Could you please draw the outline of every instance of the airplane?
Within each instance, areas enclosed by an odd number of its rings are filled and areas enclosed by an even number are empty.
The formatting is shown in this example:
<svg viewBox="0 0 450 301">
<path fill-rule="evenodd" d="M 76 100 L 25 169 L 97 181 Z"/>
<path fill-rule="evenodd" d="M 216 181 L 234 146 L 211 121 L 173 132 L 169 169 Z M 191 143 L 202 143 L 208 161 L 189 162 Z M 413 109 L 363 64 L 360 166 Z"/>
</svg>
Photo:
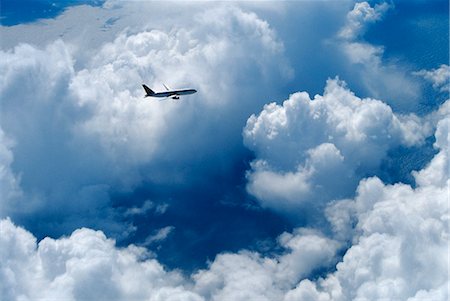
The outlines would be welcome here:
<svg viewBox="0 0 450 301">
<path fill-rule="evenodd" d="M 186 95 L 193 94 L 198 92 L 194 89 L 170 90 L 165 84 L 164 87 L 165 87 L 167 91 L 165 92 L 155 92 L 149 88 L 149 87 L 144 84 L 142 84 L 143 87 L 146 93 L 147 94 L 143 97 L 164 97 L 168 98 L 169 97 L 173 99 L 180 99 L 181 94 L 182 95 Z"/>
</svg>

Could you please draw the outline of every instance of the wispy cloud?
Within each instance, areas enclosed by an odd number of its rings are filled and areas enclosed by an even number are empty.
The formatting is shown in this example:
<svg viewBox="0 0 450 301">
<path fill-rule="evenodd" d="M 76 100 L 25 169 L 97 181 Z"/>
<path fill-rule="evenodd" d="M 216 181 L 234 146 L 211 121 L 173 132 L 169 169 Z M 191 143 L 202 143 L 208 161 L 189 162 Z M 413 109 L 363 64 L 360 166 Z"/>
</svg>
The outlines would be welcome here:
<svg viewBox="0 0 450 301">
<path fill-rule="evenodd" d="M 175 229 L 175 227 L 171 226 L 166 226 L 166 227 L 156 230 L 149 236 L 145 239 L 144 246 L 149 246 L 152 244 L 160 242 L 166 239 Z"/>
</svg>

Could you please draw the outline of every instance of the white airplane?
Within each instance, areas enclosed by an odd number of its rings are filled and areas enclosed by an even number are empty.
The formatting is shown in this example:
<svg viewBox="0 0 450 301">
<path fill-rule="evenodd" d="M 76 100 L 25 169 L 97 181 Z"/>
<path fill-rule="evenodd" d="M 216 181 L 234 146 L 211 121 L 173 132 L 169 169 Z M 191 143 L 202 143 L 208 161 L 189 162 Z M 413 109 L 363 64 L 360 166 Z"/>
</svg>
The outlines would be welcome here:
<svg viewBox="0 0 450 301">
<path fill-rule="evenodd" d="M 165 87 L 167 91 L 165 92 L 155 92 L 149 88 L 149 87 L 144 84 L 142 85 L 146 93 L 147 94 L 143 97 L 164 97 L 168 98 L 169 97 L 173 99 L 179 99 L 181 95 L 186 95 L 193 94 L 198 92 L 194 89 L 170 90 L 165 84 L 164 87 Z"/>
</svg>

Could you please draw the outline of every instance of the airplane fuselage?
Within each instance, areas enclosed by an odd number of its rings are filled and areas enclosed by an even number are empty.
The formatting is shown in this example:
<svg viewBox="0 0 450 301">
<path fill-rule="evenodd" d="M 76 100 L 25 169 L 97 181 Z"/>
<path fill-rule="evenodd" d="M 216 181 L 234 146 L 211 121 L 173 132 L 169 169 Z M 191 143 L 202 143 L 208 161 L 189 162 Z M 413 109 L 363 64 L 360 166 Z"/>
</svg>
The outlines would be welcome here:
<svg viewBox="0 0 450 301">
<path fill-rule="evenodd" d="M 161 98 L 165 97 L 165 98 L 169 97 L 175 99 L 179 99 L 179 96 L 193 94 L 197 92 L 195 89 L 186 89 L 176 90 L 172 90 L 161 92 L 155 92 L 149 88 L 145 85 L 143 85 L 143 87 L 146 92 L 145 98 L 146 97 L 157 97 Z"/>
<path fill-rule="evenodd" d="M 178 90 L 163 92 L 158 92 L 152 95 L 147 94 L 146 96 L 155 97 L 169 97 L 176 96 L 193 94 L 197 92 L 195 89 L 184 89 L 182 90 Z"/>
</svg>

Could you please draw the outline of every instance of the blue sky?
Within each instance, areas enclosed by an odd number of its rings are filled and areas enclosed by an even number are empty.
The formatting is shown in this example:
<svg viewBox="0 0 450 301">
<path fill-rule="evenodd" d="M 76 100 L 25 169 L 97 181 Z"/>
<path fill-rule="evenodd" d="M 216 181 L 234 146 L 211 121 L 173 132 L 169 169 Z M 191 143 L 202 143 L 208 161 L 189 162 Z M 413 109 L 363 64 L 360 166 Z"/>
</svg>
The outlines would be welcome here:
<svg viewBox="0 0 450 301">
<path fill-rule="evenodd" d="M 18 297 L 87 300 L 113 297 L 122 300 L 276 300 L 340 300 L 392 298 L 398 300 L 448 300 L 448 203 L 445 196 L 448 183 L 448 142 L 449 42 L 447 1 L 319 1 L 255 2 L 61 1 L 2 1 L 0 69 L 1 111 L 0 127 L 1 241 L 0 292 L 12 300 Z M 174 88 L 195 88 L 199 93 L 177 100 L 143 98 L 142 82 L 159 91 L 165 83 Z M 102 274 L 101 284 L 94 280 Z"/>
<path fill-rule="evenodd" d="M 11 26 L 35 21 L 39 19 L 49 18 L 53 18 L 59 15 L 67 8 L 71 6 L 87 4 L 88 5 L 101 5 L 104 1 L 78 0 L 52 1 L 40 0 L 24 0 L 18 1 L 10 0 L 2 1 L 1 24 L 5 26 Z"/>
</svg>

